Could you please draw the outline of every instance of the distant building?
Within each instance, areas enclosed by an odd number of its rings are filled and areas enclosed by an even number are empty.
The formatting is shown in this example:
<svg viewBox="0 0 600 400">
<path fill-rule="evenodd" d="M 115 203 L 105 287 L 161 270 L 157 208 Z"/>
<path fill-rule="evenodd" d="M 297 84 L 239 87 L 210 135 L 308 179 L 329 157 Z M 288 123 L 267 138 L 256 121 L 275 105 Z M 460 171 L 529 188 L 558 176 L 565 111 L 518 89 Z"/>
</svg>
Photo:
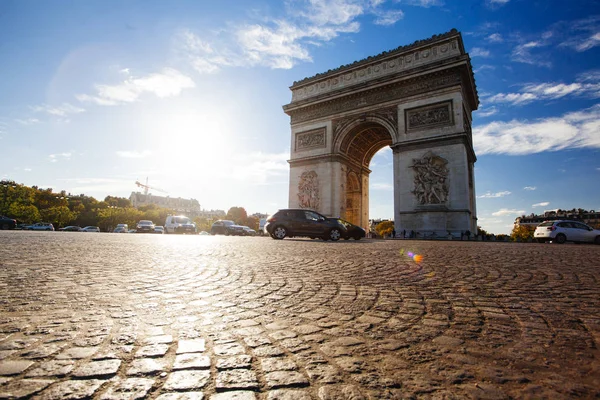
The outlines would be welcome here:
<svg viewBox="0 0 600 400">
<path fill-rule="evenodd" d="M 210 209 L 212 210 L 203 210 L 199 212 L 198 216 L 203 218 L 210 219 L 220 219 L 225 218 L 226 214 L 224 210 L 214 210 Z"/>
<path fill-rule="evenodd" d="M 538 215 L 534 214 L 527 216 L 524 215 L 515 219 L 514 225 L 515 227 L 522 226 L 536 226 L 545 221 L 562 220 L 562 219 L 579 221 L 594 227 L 600 227 L 600 212 L 596 212 L 593 210 L 588 211 L 581 209 L 577 209 L 565 210 L 557 209 L 555 210 L 548 210 L 543 213 Z"/>
<path fill-rule="evenodd" d="M 255 213 L 251 215 L 250 216 L 250 217 L 254 217 L 258 219 L 258 220 L 265 219 L 268 217 L 268 214 L 259 213 Z"/>
<path fill-rule="evenodd" d="M 152 204 L 164 208 L 168 208 L 192 218 L 198 216 L 201 212 L 200 203 L 195 199 L 174 198 L 167 196 L 158 196 L 150 194 L 144 194 L 140 192 L 132 192 L 129 199 L 134 207 L 137 208 L 143 206 Z"/>
</svg>

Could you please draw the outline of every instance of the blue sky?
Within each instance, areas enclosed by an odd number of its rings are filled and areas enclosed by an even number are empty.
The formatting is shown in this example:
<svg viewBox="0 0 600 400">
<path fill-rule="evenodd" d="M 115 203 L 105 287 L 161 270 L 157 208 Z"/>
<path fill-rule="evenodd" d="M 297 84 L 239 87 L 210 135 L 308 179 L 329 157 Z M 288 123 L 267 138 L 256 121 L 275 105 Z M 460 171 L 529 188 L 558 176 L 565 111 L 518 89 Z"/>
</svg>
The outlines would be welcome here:
<svg viewBox="0 0 600 400">
<path fill-rule="evenodd" d="M 248 212 L 271 212 L 288 204 L 290 121 L 280 108 L 291 101 L 290 87 L 294 81 L 455 28 L 460 31 L 472 60 L 481 106 L 473 115 L 474 146 L 478 158 L 475 171 L 479 225 L 493 233 L 509 233 L 516 216 L 560 208 L 600 209 L 600 3 L 596 1 L 474 0 L 456 1 L 444 0 L 134 1 L 55 1 L 1 0 L 0 9 L 0 74 L 3 78 L 0 93 L 0 177 L 24 184 L 88 194 L 102 200 L 106 195 L 129 196 L 137 179 L 168 191 L 168 196 L 197 198 L 205 210 L 244 206 Z M 370 218 L 393 217 L 392 158 L 390 148 L 381 150 L 371 163 Z"/>
</svg>

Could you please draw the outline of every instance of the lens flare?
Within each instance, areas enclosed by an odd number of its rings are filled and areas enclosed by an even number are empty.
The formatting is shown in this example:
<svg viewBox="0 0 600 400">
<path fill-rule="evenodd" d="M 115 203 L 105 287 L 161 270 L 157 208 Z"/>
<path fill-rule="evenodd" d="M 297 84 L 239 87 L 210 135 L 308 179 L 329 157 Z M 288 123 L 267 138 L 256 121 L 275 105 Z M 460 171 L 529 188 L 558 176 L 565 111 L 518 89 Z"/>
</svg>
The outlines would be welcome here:
<svg viewBox="0 0 600 400">
<path fill-rule="evenodd" d="M 423 260 L 423 256 L 410 251 L 406 252 L 405 251 L 404 249 L 400 249 L 400 255 L 405 255 L 409 257 L 414 261 L 418 263 L 422 262 Z"/>
</svg>

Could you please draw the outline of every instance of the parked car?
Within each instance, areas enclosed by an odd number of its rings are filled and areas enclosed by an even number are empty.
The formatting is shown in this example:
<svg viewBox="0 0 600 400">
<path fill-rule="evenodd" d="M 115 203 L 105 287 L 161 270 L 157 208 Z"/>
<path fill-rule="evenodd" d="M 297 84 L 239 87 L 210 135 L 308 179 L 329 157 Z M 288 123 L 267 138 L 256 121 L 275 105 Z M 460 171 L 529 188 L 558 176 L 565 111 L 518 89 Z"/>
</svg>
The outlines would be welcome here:
<svg viewBox="0 0 600 400">
<path fill-rule="evenodd" d="M 228 220 L 216 220 L 211 227 L 211 235 L 216 235 L 220 234 L 225 235 L 237 235 L 242 236 L 244 235 L 244 231 L 243 227 L 234 223 L 234 221 Z"/>
<path fill-rule="evenodd" d="M 49 231 L 53 231 L 55 230 L 53 224 L 49 223 L 39 222 L 32 225 L 27 229 L 30 230 L 34 230 Z"/>
<path fill-rule="evenodd" d="M 71 231 L 78 232 L 82 231 L 82 228 L 78 226 L 65 226 L 67 227 L 59 228 L 59 231 Z"/>
<path fill-rule="evenodd" d="M 346 228 L 335 218 L 328 218 L 314 211 L 303 209 L 280 209 L 274 214 L 268 217 L 265 229 L 273 239 L 281 240 L 286 237 L 304 236 L 312 238 L 321 238 L 325 240 L 337 241 L 346 235 Z"/>
<path fill-rule="evenodd" d="M 18 225 L 14 228 L 17 230 L 30 230 L 28 229 L 32 226 L 29 224 L 16 224 Z"/>
<path fill-rule="evenodd" d="M 366 237 L 366 231 L 361 227 L 353 224 L 347 221 L 340 218 L 336 220 L 346 228 L 343 238 L 347 240 L 352 238 L 356 240 L 360 240 L 362 238 Z"/>
<path fill-rule="evenodd" d="M 562 244 L 568 241 L 579 243 L 585 242 L 599 244 L 600 246 L 600 230 L 597 230 L 583 223 L 577 221 L 563 220 L 556 220 L 554 221 L 546 221 L 537 226 L 534 232 L 534 239 L 541 243 L 551 241 L 557 243 Z"/>
<path fill-rule="evenodd" d="M 128 233 L 129 230 L 128 225 L 129 224 L 118 224 L 114 230 L 113 229 L 113 233 Z"/>
<path fill-rule="evenodd" d="M 185 216 L 175 216 L 169 215 L 166 219 L 164 229 L 167 234 L 171 233 L 184 234 L 197 234 L 196 224 L 189 218 Z"/>
<path fill-rule="evenodd" d="M 3 230 L 15 229 L 17 225 L 17 223 L 15 219 L 9 218 L 4 216 L 0 216 L 0 229 Z"/>
<path fill-rule="evenodd" d="M 165 231 L 165 228 L 162 226 L 155 226 L 154 233 L 161 234 L 167 233 Z"/>
<path fill-rule="evenodd" d="M 256 235 L 256 231 L 253 229 L 247 226 L 242 226 L 242 227 L 244 231 L 244 235 L 247 236 L 254 236 Z"/>
<path fill-rule="evenodd" d="M 96 226 L 87 226 L 83 228 L 80 230 L 83 232 L 100 232 L 100 228 Z"/>
<path fill-rule="evenodd" d="M 136 232 L 139 233 L 154 233 L 155 225 L 152 221 L 148 220 L 140 220 L 137 225 L 136 228 Z"/>
</svg>

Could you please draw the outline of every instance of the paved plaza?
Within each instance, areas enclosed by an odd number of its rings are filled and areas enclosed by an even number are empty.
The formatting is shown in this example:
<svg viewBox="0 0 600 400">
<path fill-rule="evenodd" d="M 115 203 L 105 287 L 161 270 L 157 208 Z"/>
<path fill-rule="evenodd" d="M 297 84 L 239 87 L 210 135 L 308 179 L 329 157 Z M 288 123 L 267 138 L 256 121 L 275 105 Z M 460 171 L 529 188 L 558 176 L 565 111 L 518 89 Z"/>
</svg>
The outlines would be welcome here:
<svg viewBox="0 0 600 400">
<path fill-rule="evenodd" d="M 600 246 L 445 241 L 373 240 L 329 242 L 304 239 L 276 241 L 270 238 L 1 231 L 0 236 L 0 398 L 64 399 L 69 398 L 114 399 L 302 399 L 411 399 L 600 398 Z M 423 255 L 417 264 L 407 253 Z"/>
</svg>

